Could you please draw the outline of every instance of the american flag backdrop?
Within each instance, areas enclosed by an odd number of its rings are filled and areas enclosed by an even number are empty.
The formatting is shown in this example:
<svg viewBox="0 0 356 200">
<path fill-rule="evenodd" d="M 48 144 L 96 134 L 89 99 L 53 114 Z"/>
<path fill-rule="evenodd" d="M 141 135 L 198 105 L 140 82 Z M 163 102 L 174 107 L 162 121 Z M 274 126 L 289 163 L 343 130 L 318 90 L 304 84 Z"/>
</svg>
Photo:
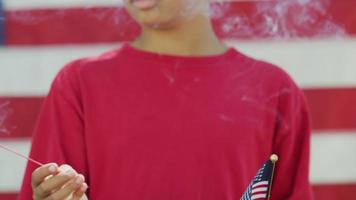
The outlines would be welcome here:
<svg viewBox="0 0 356 200">
<path fill-rule="evenodd" d="M 229 44 L 250 55 L 276 64 L 288 71 L 305 92 L 311 111 L 313 122 L 312 126 L 311 171 L 310 179 L 317 200 L 356 199 L 356 19 L 356 0 L 243 0 L 227 1 L 220 0 L 212 3 L 212 20 L 216 33 Z M 79 57 L 95 55 L 118 46 L 121 42 L 133 39 L 139 32 L 139 28 L 123 9 L 121 0 L 0 0 L 0 144 L 4 145 L 25 154 L 29 151 L 31 134 L 42 102 L 55 75 L 64 64 Z M 26 162 L 0 149 L 0 200 L 14 200 L 20 186 Z"/>
</svg>

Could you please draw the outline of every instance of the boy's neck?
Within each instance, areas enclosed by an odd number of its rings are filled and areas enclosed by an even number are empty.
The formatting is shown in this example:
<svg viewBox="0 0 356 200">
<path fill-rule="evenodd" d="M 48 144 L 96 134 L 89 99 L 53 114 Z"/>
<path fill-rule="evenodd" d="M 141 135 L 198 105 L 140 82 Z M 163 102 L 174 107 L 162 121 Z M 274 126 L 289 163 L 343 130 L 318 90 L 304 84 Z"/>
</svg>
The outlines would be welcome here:
<svg viewBox="0 0 356 200">
<path fill-rule="evenodd" d="M 201 56 L 216 55 L 224 53 L 227 49 L 227 48 L 217 37 L 214 32 L 210 21 L 207 17 L 203 16 L 197 16 L 184 23 L 179 26 L 172 29 L 161 30 L 157 29 L 148 28 L 144 27 L 141 34 L 132 44 L 136 48 L 147 51 L 165 54 L 168 54 L 182 56 Z"/>
</svg>

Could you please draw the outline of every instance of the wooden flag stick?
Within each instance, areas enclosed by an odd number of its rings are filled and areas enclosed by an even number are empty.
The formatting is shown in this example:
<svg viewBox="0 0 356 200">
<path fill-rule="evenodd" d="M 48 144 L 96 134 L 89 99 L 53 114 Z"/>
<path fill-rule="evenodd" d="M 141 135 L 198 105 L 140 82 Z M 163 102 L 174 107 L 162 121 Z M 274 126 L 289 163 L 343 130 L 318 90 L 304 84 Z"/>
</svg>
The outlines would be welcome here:
<svg viewBox="0 0 356 200">
<path fill-rule="evenodd" d="M 269 185 L 267 200 L 270 200 L 272 186 L 274 173 L 275 169 L 275 165 L 278 160 L 278 156 L 276 154 L 272 154 L 270 157 L 270 161 L 271 161 L 273 166 L 272 167 L 271 181 Z"/>
</svg>

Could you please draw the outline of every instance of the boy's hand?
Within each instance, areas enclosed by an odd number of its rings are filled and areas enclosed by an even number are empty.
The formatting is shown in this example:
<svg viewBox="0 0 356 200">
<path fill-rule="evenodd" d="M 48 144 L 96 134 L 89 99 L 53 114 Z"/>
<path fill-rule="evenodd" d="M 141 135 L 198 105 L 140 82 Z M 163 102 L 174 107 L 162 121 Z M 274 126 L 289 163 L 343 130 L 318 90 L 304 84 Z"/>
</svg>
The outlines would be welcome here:
<svg viewBox="0 0 356 200">
<path fill-rule="evenodd" d="M 33 200 L 78 200 L 87 199 L 85 193 L 88 187 L 86 183 L 83 175 L 77 173 L 73 168 L 68 165 L 63 165 L 59 167 L 57 164 L 51 163 L 42 166 L 36 169 L 32 174 L 32 178 Z"/>
</svg>

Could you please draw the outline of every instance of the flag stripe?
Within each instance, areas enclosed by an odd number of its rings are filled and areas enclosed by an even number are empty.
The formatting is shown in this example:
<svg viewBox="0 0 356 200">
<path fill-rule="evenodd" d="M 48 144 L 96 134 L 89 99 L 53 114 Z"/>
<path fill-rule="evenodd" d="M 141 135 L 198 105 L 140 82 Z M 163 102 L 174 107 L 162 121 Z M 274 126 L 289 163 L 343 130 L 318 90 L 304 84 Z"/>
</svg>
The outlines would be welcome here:
<svg viewBox="0 0 356 200">
<path fill-rule="evenodd" d="M 354 55 L 356 55 L 356 39 L 349 38 L 344 40 L 301 41 L 279 42 L 252 42 L 248 43 L 235 41 L 227 41 L 228 45 L 232 46 L 249 55 L 277 64 L 287 71 L 296 81 L 302 88 L 341 87 L 345 88 L 356 86 L 356 60 Z M 58 71 L 62 67 L 71 60 L 86 56 L 94 56 L 110 49 L 118 48 L 120 44 L 111 44 L 109 45 L 98 45 L 90 46 L 84 45 L 53 47 L 39 47 L 35 48 L 29 47 L 0 49 L 0 64 L 1 68 L 0 79 L 0 96 L 41 96 L 45 95 L 49 88 L 51 82 Z M 39 74 L 44 75 L 34 79 Z"/>
<path fill-rule="evenodd" d="M 16 200 L 17 196 L 17 193 L 0 193 L 0 199 L 3 200 Z"/>
<path fill-rule="evenodd" d="M 268 190 L 268 188 L 266 187 L 259 187 L 254 189 L 253 188 L 252 193 L 263 192 Z"/>
<path fill-rule="evenodd" d="M 312 115 L 312 126 L 315 131 L 338 130 L 356 130 L 356 108 L 355 104 L 356 100 L 356 88 L 340 88 L 336 89 L 328 88 L 320 88 L 318 89 L 312 89 L 304 90 L 307 98 L 308 102 Z"/>
<path fill-rule="evenodd" d="M 5 43 L 8 45 L 29 45 L 52 44 L 85 43 L 104 43 L 131 40 L 137 36 L 139 32 L 139 27 L 128 15 L 122 8 L 103 8 L 100 7 L 96 8 L 74 8 L 51 10 L 53 9 L 28 10 L 6 11 L 6 20 L 5 24 L 7 37 Z"/>
<path fill-rule="evenodd" d="M 296 81 L 300 85 L 305 88 L 336 87 L 356 87 L 356 59 L 354 55 L 356 55 L 356 38 L 346 38 L 343 40 L 333 39 L 323 40 L 301 40 L 280 42 L 272 41 L 254 41 L 248 42 L 228 41 L 229 44 L 256 58 L 262 59 L 278 65 L 287 71 Z"/>
<path fill-rule="evenodd" d="M 314 185 L 313 188 L 315 199 L 326 200 L 348 200 L 355 199 L 356 189 L 356 183 L 354 184 L 330 184 Z"/>
<path fill-rule="evenodd" d="M 312 136 L 311 165 L 311 180 L 313 185 L 332 184 L 340 183 L 341 184 L 356 185 L 356 162 L 356 158 L 352 158 L 347 156 L 341 156 L 346 155 L 350 152 L 356 152 L 356 132 L 352 134 L 333 133 L 329 135 L 321 134 Z M 1 163 L 0 180 L 10 180 L 5 182 L 3 181 L 0 182 L 0 192 L 14 192 L 18 191 L 21 183 L 26 161 L 24 159 L 11 154 L 6 151 L 1 150 L 0 153 Z M 23 138 L 21 139 L 5 139 L 0 140 L 0 144 L 4 145 L 27 155 L 30 147 L 30 139 Z M 344 148 L 339 148 L 341 144 Z"/>
<path fill-rule="evenodd" d="M 26 1 L 22 0 L 4 0 L 4 4 L 6 5 L 6 9 L 9 10 L 37 9 L 48 8 L 56 8 L 77 7 L 84 7 L 103 6 L 107 7 L 112 6 L 119 6 L 123 4 L 122 0 L 99 0 L 101 1 L 95 0 L 63 0 L 59 1 L 37 0 Z"/>
<path fill-rule="evenodd" d="M 2 97 L 0 100 L 0 139 L 12 139 L 16 138 L 19 139 L 29 137 L 31 137 L 34 130 L 35 125 L 37 118 L 39 114 L 43 99 L 44 98 L 38 97 L 32 97 L 12 98 L 8 98 Z"/>
<path fill-rule="evenodd" d="M 46 94 L 54 77 L 63 66 L 70 61 L 85 56 L 93 56 L 113 48 L 118 48 L 118 45 L 113 45 L 97 46 L 94 47 L 90 46 L 79 46 L 81 47 L 73 46 L 52 47 L 40 48 L 6 48 L 0 49 L 0 64 L 1 68 L 0 79 L 0 96 L 42 96 Z"/>
<path fill-rule="evenodd" d="M 342 88 L 338 89 L 322 89 L 318 90 L 314 89 L 310 90 L 304 90 L 309 104 L 313 121 L 312 126 L 314 134 L 328 134 L 332 130 L 338 130 L 341 132 L 334 131 L 336 134 L 345 132 L 340 130 L 356 130 L 356 113 L 354 103 L 356 100 L 356 89 L 345 89 Z M 0 129 L 0 138 L 13 138 L 30 137 L 34 127 L 44 97 L 0 97 L 0 111 L 3 116 L 6 115 L 6 118 L 2 124 L 2 129 Z M 350 131 L 351 135 L 354 132 Z M 324 113 L 328 110 L 327 114 Z"/>
<path fill-rule="evenodd" d="M 5 2 L 7 10 L 35 9 L 44 8 L 55 8 L 76 7 L 87 7 L 100 6 L 104 7 L 115 6 L 122 6 L 123 4 L 123 0 L 99 0 L 101 1 L 93 0 L 65 0 L 59 1 L 37 0 L 28 1 L 20 0 L 2 0 Z M 236 1 L 234 2 L 254 1 L 258 1 L 262 2 L 269 1 L 275 1 L 273 0 L 213 0 L 211 1 L 224 2 L 231 2 Z"/>
<path fill-rule="evenodd" d="M 253 185 L 253 188 L 263 185 L 268 185 L 268 181 L 262 181 L 260 182 L 259 182 Z"/>
<path fill-rule="evenodd" d="M 255 199 L 259 199 L 266 198 L 267 194 L 255 194 L 257 195 L 252 195 L 251 199 L 254 200 Z"/>
<path fill-rule="evenodd" d="M 325 132 L 322 134 L 312 134 L 311 155 L 311 170 L 310 170 L 313 183 L 319 184 L 346 183 L 356 183 L 356 156 L 353 155 L 356 151 L 356 131 L 344 132 L 339 132 L 335 131 L 331 132 Z"/>
<path fill-rule="evenodd" d="M 1 168 L 0 173 L 0 180 L 7 180 L 5 181 L 0 181 L 0 193 L 15 193 L 19 191 L 22 181 L 24 174 L 26 164 L 26 160 L 0 148 Z M 24 155 L 28 155 L 30 147 L 30 139 L 21 138 L 23 139 L 0 140 L 0 144 L 8 148 L 16 151 Z"/>
<path fill-rule="evenodd" d="M 213 3 L 213 26 L 219 37 L 232 39 L 241 38 L 247 39 L 266 38 L 302 38 L 352 35 L 356 35 L 355 17 L 356 1 L 348 1 L 332 0 L 330 5 L 320 3 L 306 8 L 307 5 L 299 5 L 297 1 L 284 1 L 289 4 L 284 4 L 280 1 L 265 1 L 261 3 L 253 2 L 228 2 L 217 4 Z M 104 7 L 100 6 L 94 7 L 46 8 L 48 7 L 29 10 L 6 10 L 6 32 L 7 36 L 6 43 L 9 45 L 28 45 L 78 43 L 97 43 L 126 41 L 131 39 L 138 35 L 139 31 L 138 25 L 130 18 L 122 6 L 113 7 L 111 3 Z M 296 23 L 303 18 L 294 18 L 286 12 L 284 16 L 278 16 L 277 9 L 281 7 L 279 4 L 296 13 L 303 11 L 305 16 L 310 17 L 303 23 Z M 275 27 L 268 22 L 272 20 L 279 27 L 278 30 L 265 32 Z M 269 16 L 270 20 L 266 21 L 264 16 Z M 6 2 L 13 8 L 12 3 Z M 60 5 L 63 3 L 50 3 Z M 288 23 L 288 27 L 283 26 Z M 222 8 L 224 12 L 220 11 Z"/>
</svg>

